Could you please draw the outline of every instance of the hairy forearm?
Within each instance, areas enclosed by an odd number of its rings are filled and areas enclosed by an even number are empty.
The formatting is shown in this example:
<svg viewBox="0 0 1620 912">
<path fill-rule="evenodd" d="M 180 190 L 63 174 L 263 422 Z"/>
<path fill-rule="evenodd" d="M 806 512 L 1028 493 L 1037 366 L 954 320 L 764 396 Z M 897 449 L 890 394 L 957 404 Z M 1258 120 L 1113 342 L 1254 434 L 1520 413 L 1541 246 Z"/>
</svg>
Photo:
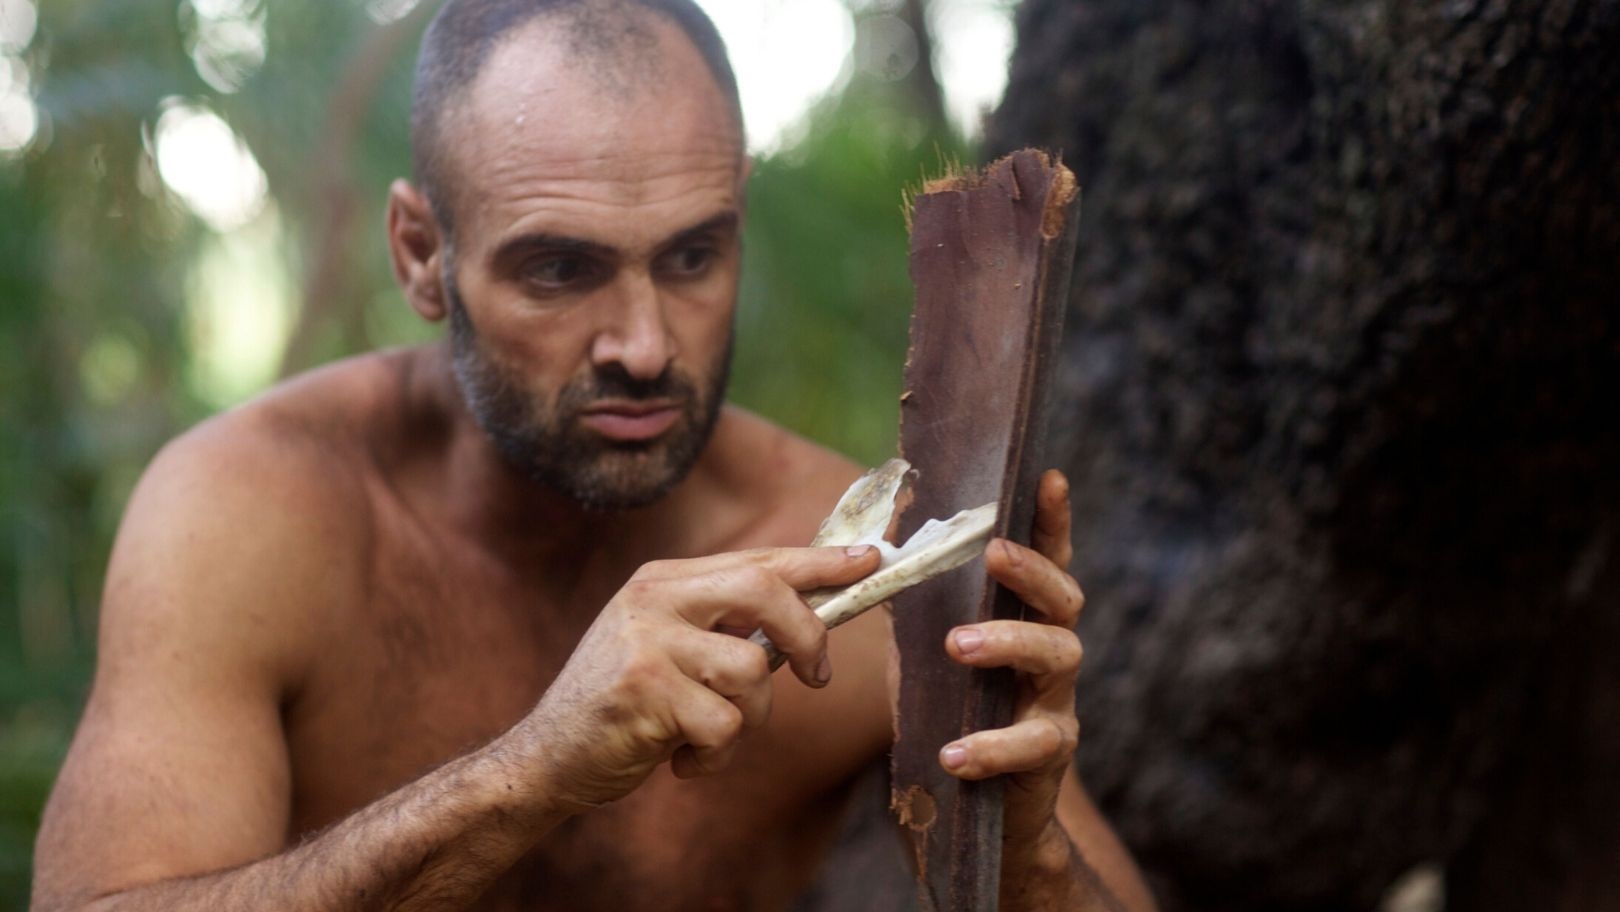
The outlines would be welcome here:
<svg viewBox="0 0 1620 912">
<path fill-rule="evenodd" d="M 318 835 L 278 855 L 228 870 L 159 882 L 106 895 L 74 905 L 49 905 L 35 912 L 97 912 L 299 910 L 314 912 L 370 912 L 374 910 L 464 909 L 566 814 L 548 806 L 522 761 L 499 742 L 445 766 L 365 808 Z"/>
<path fill-rule="evenodd" d="M 1130 910 L 1109 887 L 1060 827 L 1053 826 L 1026 850 L 1008 850 L 1003 857 L 1024 859 L 1024 864 L 1009 864 L 1002 874 L 999 908 L 1007 912 L 1148 912 L 1148 910 Z"/>
</svg>

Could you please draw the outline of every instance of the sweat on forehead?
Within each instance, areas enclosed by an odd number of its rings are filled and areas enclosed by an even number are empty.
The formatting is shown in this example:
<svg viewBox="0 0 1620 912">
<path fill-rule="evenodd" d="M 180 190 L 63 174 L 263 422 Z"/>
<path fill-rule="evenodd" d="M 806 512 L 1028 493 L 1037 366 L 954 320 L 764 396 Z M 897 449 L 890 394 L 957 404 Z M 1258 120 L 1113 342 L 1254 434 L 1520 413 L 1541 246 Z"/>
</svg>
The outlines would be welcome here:
<svg viewBox="0 0 1620 912">
<path fill-rule="evenodd" d="M 454 169 L 448 147 L 456 130 L 449 115 L 460 108 L 497 50 L 520 31 L 531 32 L 554 53 L 587 65 L 594 89 L 609 97 L 627 98 L 662 79 L 657 17 L 674 24 L 696 50 L 722 93 L 736 126 L 741 155 L 741 112 L 736 83 L 721 38 L 711 22 L 693 0 L 447 0 L 425 33 L 416 67 L 411 119 L 412 152 L 416 180 L 431 201 L 443 228 L 449 231 Z"/>
</svg>

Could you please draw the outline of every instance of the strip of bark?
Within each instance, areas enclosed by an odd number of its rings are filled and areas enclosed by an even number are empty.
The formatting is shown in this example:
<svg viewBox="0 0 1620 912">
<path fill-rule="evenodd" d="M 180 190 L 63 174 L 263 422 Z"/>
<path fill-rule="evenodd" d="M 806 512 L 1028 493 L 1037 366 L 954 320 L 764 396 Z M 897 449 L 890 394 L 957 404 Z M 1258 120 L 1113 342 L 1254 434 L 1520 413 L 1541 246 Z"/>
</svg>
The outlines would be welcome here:
<svg viewBox="0 0 1620 912">
<path fill-rule="evenodd" d="M 999 504 L 997 535 L 1027 543 L 1033 517 L 1036 482 L 1042 468 L 1047 381 L 1056 359 L 1075 241 L 1079 194 L 1072 173 L 1040 151 L 1022 150 L 993 164 L 982 173 L 954 174 L 929 183 L 913 202 L 910 266 L 917 293 L 901 411 L 901 454 L 919 470 L 911 501 L 899 525 L 902 541 L 930 516 L 945 516 L 987 501 Z M 939 748 L 966 733 L 1007 725 L 1012 713 L 1012 675 L 965 668 L 949 660 L 942 645 L 955 626 L 996 618 L 1019 618 L 1023 607 L 1014 596 L 989 580 L 978 560 L 895 598 L 895 627 L 901 674 L 896 720 L 891 806 L 911 836 L 922 910 L 994 910 L 999 886 L 1002 811 L 1000 782 L 963 783 L 946 773 L 938 763 Z"/>
</svg>

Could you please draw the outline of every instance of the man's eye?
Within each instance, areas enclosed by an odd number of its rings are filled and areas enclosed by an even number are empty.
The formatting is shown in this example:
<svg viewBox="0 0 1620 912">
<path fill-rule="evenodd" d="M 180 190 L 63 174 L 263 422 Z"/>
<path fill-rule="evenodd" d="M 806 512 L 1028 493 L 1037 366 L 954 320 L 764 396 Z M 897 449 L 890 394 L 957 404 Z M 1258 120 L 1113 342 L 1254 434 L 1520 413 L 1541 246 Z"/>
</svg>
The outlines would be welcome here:
<svg viewBox="0 0 1620 912">
<path fill-rule="evenodd" d="M 679 276 L 694 276 L 702 273 L 709 267 L 717 256 L 717 252 L 713 247 L 705 245 L 694 245 L 673 250 L 667 259 L 668 270 Z"/>
<path fill-rule="evenodd" d="M 550 289 L 560 288 L 575 284 L 588 277 L 589 265 L 583 258 L 572 256 L 556 256 L 539 259 L 528 264 L 525 269 L 525 276 L 527 280 L 540 287 Z"/>
</svg>

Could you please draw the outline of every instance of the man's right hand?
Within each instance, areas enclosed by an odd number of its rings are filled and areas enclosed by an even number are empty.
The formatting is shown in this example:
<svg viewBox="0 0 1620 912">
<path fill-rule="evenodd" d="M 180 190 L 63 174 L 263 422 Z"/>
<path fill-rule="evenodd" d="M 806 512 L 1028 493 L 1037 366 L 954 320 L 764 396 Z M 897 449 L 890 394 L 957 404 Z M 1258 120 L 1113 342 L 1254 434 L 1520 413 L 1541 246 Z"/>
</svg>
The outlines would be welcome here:
<svg viewBox="0 0 1620 912">
<path fill-rule="evenodd" d="M 781 648 L 798 678 L 811 687 L 823 687 L 831 677 L 826 648 L 827 630 L 798 593 L 824 587 L 847 585 L 874 571 L 880 562 L 876 548 L 765 549 L 686 560 L 653 562 L 642 567 L 602 610 L 534 711 L 502 740 L 543 777 L 535 786 L 543 802 L 569 814 L 614 801 L 635 789 L 666 759 L 677 776 L 686 778 L 718 772 L 728 765 L 741 735 L 764 724 L 771 706 L 770 674 L 764 650 L 742 638 L 759 627 Z"/>
</svg>

